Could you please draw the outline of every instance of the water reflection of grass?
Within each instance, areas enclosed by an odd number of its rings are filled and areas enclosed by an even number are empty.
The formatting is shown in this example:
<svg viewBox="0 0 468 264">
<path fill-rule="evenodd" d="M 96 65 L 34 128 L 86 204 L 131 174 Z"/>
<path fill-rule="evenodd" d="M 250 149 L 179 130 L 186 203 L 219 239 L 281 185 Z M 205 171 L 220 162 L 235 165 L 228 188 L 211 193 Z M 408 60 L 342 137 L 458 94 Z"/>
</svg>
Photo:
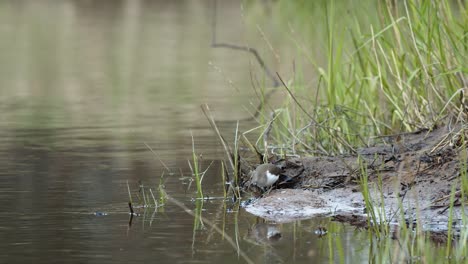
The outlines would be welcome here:
<svg viewBox="0 0 468 264">
<path fill-rule="evenodd" d="M 370 250 L 372 258 L 377 263 L 399 263 L 417 260 L 426 263 L 444 263 L 448 258 L 456 263 L 465 262 L 468 251 L 466 243 L 468 237 L 467 222 L 468 219 L 466 214 L 462 214 L 461 221 L 454 221 L 453 209 L 455 205 L 454 201 L 456 186 L 452 187 L 448 209 L 450 210 L 448 219 L 444 226 L 447 228 L 446 232 L 442 231 L 438 233 L 433 230 L 430 230 L 421 223 L 418 213 L 423 209 L 416 206 L 416 214 L 412 220 L 407 218 L 402 205 L 402 200 L 400 197 L 400 209 L 395 213 L 394 217 L 398 219 L 397 223 L 391 223 L 392 220 L 386 218 L 383 189 L 378 187 L 380 199 L 376 199 L 371 195 L 369 183 L 367 181 L 368 175 L 363 165 L 362 167 L 360 185 L 368 215 L 367 227 L 371 231 L 369 234 Z M 457 236 L 453 234 L 453 225 L 460 225 L 457 229 L 461 231 Z"/>
</svg>

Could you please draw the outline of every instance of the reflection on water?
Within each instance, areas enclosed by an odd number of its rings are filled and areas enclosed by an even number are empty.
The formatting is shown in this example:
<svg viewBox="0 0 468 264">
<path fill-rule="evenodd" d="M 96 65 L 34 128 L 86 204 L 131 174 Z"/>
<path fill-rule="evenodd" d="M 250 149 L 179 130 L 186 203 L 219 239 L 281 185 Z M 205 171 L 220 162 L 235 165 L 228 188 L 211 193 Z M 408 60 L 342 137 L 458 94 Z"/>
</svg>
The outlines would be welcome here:
<svg viewBox="0 0 468 264">
<path fill-rule="evenodd" d="M 194 231 L 194 219 L 179 207 L 169 203 L 157 209 L 139 209 L 143 216 L 134 218 L 129 228 L 127 181 L 135 191 L 140 180 L 148 186 L 157 186 L 165 170 L 143 143 L 153 147 L 174 173 L 170 175 L 166 172 L 163 181 L 167 192 L 193 209 L 194 185 L 185 179 L 192 174 L 186 163 L 191 154 L 191 130 L 195 138 L 197 152 L 204 155 L 204 169 L 214 159 L 214 164 L 204 179 L 205 195 L 220 196 L 222 192 L 219 163 L 224 154 L 199 108 L 200 103 L 208 103 L 215 111 L 218 120 L 233 120 L 248 116 L 243 106 L 249 105 L 251 98 L 248 57 L 229 51 L 210 48 L 210 3 L 206 1 L 44 1 L 1 1 L 0 6 L 0 102 L 0 173 L 2 181 L 0 188 L 0 263 L 145 263 L 153 261 L 160 263 L 213 262 L 237 263 L 240 258 L 237 252 L 242 251 L 255 262 L 326 262 L 337 258 L 338 253 L 329 254 L 329 243 L 349 246 L 351 234 L 346 227 L 335 223 L 333 236 L 318 239 L 312 232 L 323 220 L 312 220 L 280 225 L 264 223 L 242 211 L 228 212 L 219 200 L 205 201 L 202 214 L 224 230 L 225 236 L 216 233 L 207 224 Z M 239 3 L 225 1 L 219 6 L 220 30 L 218 37 L 236 41 L 242 32 Z M 234 122 L 225 122 L 220 125 L 227 138 L 232 138 Z M 224 239 L 230 235 L 237 243 L 239 248 L 234 248 Z M 352 251 L 346 253 L 346 259 L 360 258 L 359 253 Z M 107 216 L 95 216 L 95 211 L 106 212 Z M 255 125 L 242 123 L 247 129 Z M 219 72 L 209 62 L 224 72 Z"/>
</svg>

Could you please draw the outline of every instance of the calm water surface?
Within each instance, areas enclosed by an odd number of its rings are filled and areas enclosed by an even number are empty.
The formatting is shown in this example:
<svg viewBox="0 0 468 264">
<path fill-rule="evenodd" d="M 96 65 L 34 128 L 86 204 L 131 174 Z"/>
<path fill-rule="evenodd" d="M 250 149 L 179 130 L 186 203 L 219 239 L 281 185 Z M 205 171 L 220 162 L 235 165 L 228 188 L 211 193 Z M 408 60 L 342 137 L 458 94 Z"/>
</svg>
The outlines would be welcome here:
<svg viewBox="0 0 468 264">
<path fill-rule="evenodd" d="M 245 256 L 256 263 L 294 263 L 366 262 L 369 254 L 365 235 L 345 225 L 324 219 L 314 219 L 285 224 L 267 223 L 220 200 L 204 201 L 202 215 L 224 231 L 224 235 L 218 233 L 208 224 L 201 225 L 181 208 L 169 202 L 158 209 L 138 209 L 142 216 L 133 218 L 129 226 L 127 180 L 136 199 L 139 181 L 155 190 L 162 180 L 168 194 L 195 210 L 195 184 L 190 184 L 191 174 L 187 161 L 191 158 L 191 133 L 194 137 L 196 151 L 203 155 L 202 169 L 214 161 L 204 179 L 204 194 L 215 198 L 222 195 L 220 162 L 224 154 L 199 107 L 203 103 L 210 104 L 226 137 L 232 139 L 236 120 L 248 117 L 247 110 L 256 100 L 250 87 L 249 57 L 229 50 L 209 48 L 211 37 L 210 26 L 211 4 L 207 1 L 1 1 L 0 6 L 0 117 L 0 263 L 246 263 Z M 225 1 L 218 5 L 220 18 L 218 37 L 233 42 L 244 41 L 240 4 L 234 1 Z M 144 143 L 153 147 L 174 174 L 168 174 Z M 326 226 L 331 233 L 321 239 L 313 233 L 318 226 Z M 255 123 L 241 122 L 241 129 L 246 130 L 255 127 Z M 107 212 L 107 216 L 94 216 L 96 211 Z M 230 244 L 227 237 L 232 238 L 236 246 Z"/>
</svg>

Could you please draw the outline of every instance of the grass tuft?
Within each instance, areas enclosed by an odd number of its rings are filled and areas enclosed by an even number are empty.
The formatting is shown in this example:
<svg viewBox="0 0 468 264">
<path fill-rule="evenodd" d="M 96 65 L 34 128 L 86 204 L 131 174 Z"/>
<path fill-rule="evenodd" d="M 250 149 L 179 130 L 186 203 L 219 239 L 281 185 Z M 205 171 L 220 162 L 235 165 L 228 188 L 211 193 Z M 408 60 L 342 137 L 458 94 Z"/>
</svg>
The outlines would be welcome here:
<svg viewBox="0 0 468 264">
<path fill-rule="evenodd" d="M 280 73 L 283 86 L 288 95 L 281 106 L 271 106 L 261 95 L 262 108 L 259 121 L 266 129 L 271 111 L 277 115 L 271 134 L 270 145 L 281 146 L 291 154 L 317 154 L 330 155 L 355 152 L 357 147 L 373 144 L 374 136 L 404 132 L 433 127 L 450 116 L 457 116 L 462 108 L 458 99 L 467 82 L 468 41 L 467 32 L 468 13 L 465 4 L 460 1 L 443 0 L 439 1 L 422 0 L 392 1 L 325 1 L 294 2 L 281 0 L 272 6 L 272 15 L 283 21 L 274 30 L 284 32 L 295 46 L 298 57 L 304 59 L 295 61 L 293 75 L 289 77 Z M 265 16 L 249 17 L 260 25 L 269 23 L 258 20 Z M 262 149 L 266 146 L 256 145 Z"/>
</svg>

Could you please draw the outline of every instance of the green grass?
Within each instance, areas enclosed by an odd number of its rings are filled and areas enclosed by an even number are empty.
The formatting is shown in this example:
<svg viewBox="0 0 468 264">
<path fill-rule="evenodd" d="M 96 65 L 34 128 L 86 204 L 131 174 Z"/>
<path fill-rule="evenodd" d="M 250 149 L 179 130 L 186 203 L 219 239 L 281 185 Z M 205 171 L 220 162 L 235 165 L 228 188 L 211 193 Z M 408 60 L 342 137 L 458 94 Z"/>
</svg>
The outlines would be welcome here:
<svg viewBox="0 0 468 264">
<path fill-rule="evenodd" d="M 146 186 L 141 182 L 139 183 L 138 187 L 138 191 L 134 192 L 133 193 L 127 179 L 126 185 L 129 198 L 129 203 L 133 206 L 139 208 L 154 208 L 155 210 L 164 211 L 164 206 L 167 202 L 167 198 L 168 196 L 165 190 L 164 177 L 164 172 L 160 178 L 158 186 L 156 186 L 156 189 Z M 136 196 L 136 201 L 134 201 L 133 196 Z"/>
<path fill-rule="evenodd" d="M 449 1 L 409 0 L 393 5 L 391 1 L 281 1 L 271 6 L 271 15 L 278 21 L 274 30 L 282 32 L 283 40 L 289 38 L 298 58 L 305 58 L 291 75 L 280 73 L 290 91 L 282 107 L 278 107 L 276 123 L 271 134 L 276 144 L 298 152 L 332 154 L 354 151 L 356 147 L 372 143 L 372 136 L 432 127 L 448 116 L 456 116 L 461 110 L 458 96 L 463 86 L 462 80 L 468 71 L 466 64 L 468 60 L 468 16 L 466 8 L 461 1 Z M 261 25 L 268 16 L 256 16 L 261 8 L 252 3 L 248 18 Z M 268 120 L 269 107 L 265 107 L 263 122 Z M 313 76 L 308 80 L 303 76 Z"/>
<path fill-rule="evenodd" d="M 195 145 L 193 135 L 192 133 L 192 165 L 190 166 L 192 170 L 192 174 L 195 176 L 195 180 L 197 189 L 197 198 L 202 199 L 203 199 L 202 182 L 202 176 L 199 169 L 199 162 L 198 157 L 195 151 Z"/>
<path fill-rule="evenodd" d="M 468 84 L 468 14 L 466 1 L 452 0 L 361 1 L 357 0 L 343 1 L 339 0 L 297 1 L 280 0 L 269 4 L 247 1 L 246 21 L 257 24 L 268 40 L 268 44 L 283 43 L 286 38 L 292 45 L 282 50 L 293 51 L 294 56 L 283 56 L 281 61 L 294 61 L 294 70 L 279 69 L 278 73 L 282 80 L 282 89 L 285 95 L 282 105 L 274 105 L 267 100 L 264 86 L 257 88 L 262 110 L 259 120 L 260 126 L 247 132 L 260 134 L 253 148 L 259 149 L 260 153 L 271 153 L 274 148 L 281 148 L 281 153 L 305 155 L 335 155 L 345 153 L 355 153 L 357 148 L 374 144 L 378 136 L 434 127 L 449 120 L 462 125 L 468 123 L 467 114 L 464 110 L 462 89 Z M 447 242 L 442 247 L 430 242 L 429 234 L 419 225 L 407 227 L 402 203 L 396 218 L 399 222 L 398 239 L 393 239 L 384 211 L 385 206 L 381 179 L 371 188 L 366 166 L 361 163 L 360 185 L 369 217 L 370 261 L 380 263 L 420 262 L 427 263 L 466 263 L 468 230 L 463 227 L 460 236 L 454 236 L 452 226 L 448 223 Z M 460 177 L 451 191 L 449 212 L 451 224 L 456 193 L 460 195 L 463 213 L 468 189 L 466 145 L 463 134 L 458 137 L 462 143 L 457 145 L 460 151 Z M 274 54 L 265 54 L 272 57 L 281 57 L 281 46 Z M 463 225 L 467 227 L 467 216 L 463 214 L 462 219 Z M 370 189 L 377 190 L 380 194 L 371 193 Z"/>
<path fill-rule="evenodd" d="M 402 206 L 398 212 L 398 225 L 391 228 L 390 223 L 385 216 L 385 205 L 383 202 L 383 189 L 378 186 L 371 186 L 365 165 L 361 163 L 361 174 L 359 182 L 368 215 L 368 229 L 370 230 L 368 238 L 370 245 L 370 251 L 373 262 L 380 263 L 400 263 L 413 261 L 427 263 L 467 263 L 468 249 L 467 244 L 468 232 L 466 226 L 468 218 L 466 214 L 462 214 L 462 225 L 465 227 L 457 227 L 460 231 L 460 235 L 454 235 L 452 223 L 454 219 L 454 204 L 457 184 L 454 184 L 450 195 L 449 217 L 447 223 L 447 229 L 445 242 L 440 245 L 433 243 L 430 232 L 424 229 L 419 221 L 417 225 L 411 224 L 412 218 L 407 219 Z M 461 176 L 461 181 L 466 175 L 466 171 Z M 466 195 L 462 190 L 462 198 Z M 372 190 L 377 190 L 377 194 L 373 193 Z M 417 212 L 422 209 L 416 208 Z M 464 211 L 463 203 L 462 207 Z"/>
<path fill-rule="evenodd" d="M 360 176 L 359 183 L 361 192 L 363 196 L 368 217 L 367 219 L 369 228 L 372 230 L 374 235 L 379 238 L 388 235 L 389 232 L 388 227 L 388 223 L 386 218 L 385 209 L 384 211 L 385 206 L 381 182 L 381 178 L 379 176 L 379 184 L 378 188 L 380 195 L 379 203 L 375 205 L 375 202 L 371 192 L 369 180 L 369 176 L 367 170 L 367 166 L 359 157 L 359 162 L 361 171 Z"/>
</svg>

